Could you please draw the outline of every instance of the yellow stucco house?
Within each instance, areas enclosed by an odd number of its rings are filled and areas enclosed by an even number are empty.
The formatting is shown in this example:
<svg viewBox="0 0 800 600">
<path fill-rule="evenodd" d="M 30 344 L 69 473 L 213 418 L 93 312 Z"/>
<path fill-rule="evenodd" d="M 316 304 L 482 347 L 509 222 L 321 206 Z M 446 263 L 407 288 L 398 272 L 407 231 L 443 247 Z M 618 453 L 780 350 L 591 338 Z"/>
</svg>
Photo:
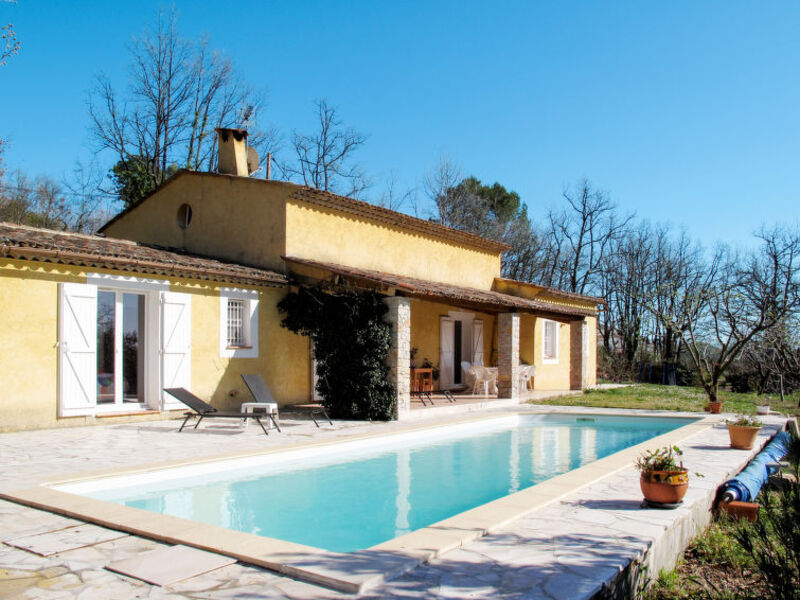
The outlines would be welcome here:
<svg viewBox="0 0 800 600">
<path fill-rule="evenodd" d="M 416 347 L 418 359 L 428 358 L 440 371 L 440 389 L 463 386 L 462 361 L 498 366 L 498 397 L 515 399 L 522 394 L 518 374 L 520 363 L 535 365 L 534 390 L 581 389 L 596 382 L 596 316 L 602 300 L 501 278 L 503 244 L 365 203 L 295 184 L 247 177 L 245 132 L 220 129 L 219 173 L 177 172 L 155 192 L 107 223 L 97 237 L 0 223 L 0 387 L 3 391 L 0 431 L 133 419 L 163 418 L 163 412 L 184 408 L 162 390 L 166 387 L 187 387 L 219 408 L 235 409 L 249 399 L 239 376 L 243 373 L 260 373 L 280 404 L 306 403 L 313 397 L 313 363 L 308 339 L 282 329 L 276 305 L 292 286 L 322 281 L 374 290 L 385 296 L 394 333 L 390 370 L 398 395 L 398 419 L 410 413 L 410 350 Z"/>
</svg>

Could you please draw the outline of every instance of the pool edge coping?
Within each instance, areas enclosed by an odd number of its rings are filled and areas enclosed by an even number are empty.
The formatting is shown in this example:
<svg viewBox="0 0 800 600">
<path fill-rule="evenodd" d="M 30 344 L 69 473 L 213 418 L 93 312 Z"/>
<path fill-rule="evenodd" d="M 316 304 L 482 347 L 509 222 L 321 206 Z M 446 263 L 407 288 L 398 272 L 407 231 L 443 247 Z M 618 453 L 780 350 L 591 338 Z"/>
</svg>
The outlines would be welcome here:
<svg viewBox="0 0 800 600">
<path fill-rule="evenodd" d="M 364 550 L 350 553 L 338 553 L 278 539 L 238 531 L 77 495 L 47 487 L 85 480 L 157 470 L 336 444 L 343 442 L 432 429 L 458 423 L 467 423 L 505 414 L 557 414 L 622 416 L 626 413 L 599 410 L 566 412 L 556 407 L 546 411 L 527 411 L 523 405 L 487 415 L 473 416 L 444 423 L 417 424 L 392 431 L 372 431 L 330 440 L 312 441 L 256 451 L 244 451 L 126 468 L 77 473 L 56 479 L 51 477 L 41 478 L 34 487 L 0 492 L 1 498 L 166 543 L 187 545 L 233 557 L 242 562 L 266 568 L 293 577 L 349 593 L 360 593 L 487 534 L 502 528 L 509 523 L 630 466 L 641 451 L 649 447 L 677 444 L 723 422 L 721 418 L 686 413 L 666 415 L 653 411 L 626 416 L 637 417 L 697 418 L 698 420 L 532 486 Z"/>
</svg>

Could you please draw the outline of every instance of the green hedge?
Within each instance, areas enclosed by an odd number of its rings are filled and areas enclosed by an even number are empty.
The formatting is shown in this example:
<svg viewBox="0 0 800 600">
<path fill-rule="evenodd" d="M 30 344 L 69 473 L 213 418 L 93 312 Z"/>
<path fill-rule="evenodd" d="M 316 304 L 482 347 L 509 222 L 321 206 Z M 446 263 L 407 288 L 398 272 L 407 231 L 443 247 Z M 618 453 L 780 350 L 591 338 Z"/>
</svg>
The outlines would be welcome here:
<svg viewBox="0 0 800 600">
<path fill-rule="evenodd" d="M 323 399 L 323 404 L 333 418 L 364 420 L 389 420 L 396 417 L 396 398 L 395 387 L 389 380 L 389 369 L 387 361 L 391 345 L 391 325 L 383 320 L 388 310 L 380 295 L 370 292 L 349 290 L 333 293 L 316 286 L 289 293 L 277 306 L 283 317 L 281 324 L 292 332 L 309 337 L 314 344 L 318 380 L 316 388 Z"/>
</svg>

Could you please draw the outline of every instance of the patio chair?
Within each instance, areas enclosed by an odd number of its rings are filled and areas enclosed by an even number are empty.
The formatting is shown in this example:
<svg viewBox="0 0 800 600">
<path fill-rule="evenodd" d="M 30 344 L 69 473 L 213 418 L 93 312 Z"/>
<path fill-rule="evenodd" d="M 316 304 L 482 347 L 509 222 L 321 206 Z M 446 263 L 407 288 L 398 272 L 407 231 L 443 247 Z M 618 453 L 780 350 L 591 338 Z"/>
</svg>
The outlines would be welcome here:
<svg viewBox="0 0 800 600">
<path fill-rule="evenodd" d="M 472 368 L 475 378 L 473 389 L 473 395 L 477 394 L 478 388 L 482 386 L 484 390 L 484 395 L 489 396 L 490 385 L 493 391 L 496 387 L 497 373 L 493 369 L 478 365 L 473 365 Z"/>
<path fill-rule="evenodd" d="M 241 420 L 244 415 L 240 412 L 227 411 L 229 412 L 219 411 L 207 403 L 184 388 L 165 388 L 164 391 L 177 399 L 190 408 L 194 412 L 186 412 L 184 421 L 179 429 L 179 433 L 183 430 L 190 418 L 197 417 L 197 421 L 194 426 L 195 430 L 204 418 L 220 418 L 237 419 Z M 266 435 L 269 435 L 261 420 L 261 415 L 253 414 L 249 417 L 256 420 Z M 269 419 L 273 416 L 268 414 Z"/>
<path fill-rule="evenodd" d="M 467 387 L 467 389 L 474 386 L 474 373 L 472 370 L 472 364 L 468 361 L 461 361 L 461 367 L 462 381 Z"/>
<path fill-rule="evenodd" d="M 535 369 L 534 365 L 520 365 L 519 375 L 520 379 L 520 386 L 523 391 L 527 391 L 530 387 L 530 385 L 535 375 Z"/>
<path fill-rule="evenodd" d="M 241 377 L 257 404 L 262 405 L 266 412 L 270 417 L 277 430 L 280 432 L 277 403 L 271 393 L 269 388 L 260 375 L 256 374 L 242 374 Z"/>
<path fill-rule="evenodd" d="M 306 410 L 317 427 L 319 429 L 319 424 L 316 417 L 319 416 L 323 417 L 328 421 L 330 425 L 333 425 L 332 421 L 323 405 L 318 403 L 313 403 L 309 404 L 299 404 L 291 405 L 292 409 Z"/>
</svg>

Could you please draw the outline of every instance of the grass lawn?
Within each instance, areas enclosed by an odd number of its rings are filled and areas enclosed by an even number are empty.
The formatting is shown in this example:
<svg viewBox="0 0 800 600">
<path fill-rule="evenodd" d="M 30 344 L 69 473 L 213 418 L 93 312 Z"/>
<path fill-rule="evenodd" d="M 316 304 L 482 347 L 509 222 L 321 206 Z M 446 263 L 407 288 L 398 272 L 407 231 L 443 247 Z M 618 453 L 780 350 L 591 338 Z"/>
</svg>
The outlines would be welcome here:
<svg viewBox="0 0 800 600">
<path fill-rule="evenodd" d="M 651 384 L 635 384 L 627 387 L 588 391 L 582 395 L 561 397 L 535 402 L 541 404 L 577 406 L 587 406 L 605 408 L 627 408 L 701 412 L 708 401 L 702 388 L 694 387 L 667 386 Z M 719 397 L 724 403 L 723 412 L 749 414 L 756 413 L 757 396 L 753 393 L 745 394 L 735 393 L 722 390 Z M 800 410 L 797 406 L 800 395 L 787 396 L 787 402 L 782 406 L 779 395 L 766 395 L 759 397 L 762 401 L 768 399 L 772 410 L 784 414 L 800 415 Z"/>
</svg>

